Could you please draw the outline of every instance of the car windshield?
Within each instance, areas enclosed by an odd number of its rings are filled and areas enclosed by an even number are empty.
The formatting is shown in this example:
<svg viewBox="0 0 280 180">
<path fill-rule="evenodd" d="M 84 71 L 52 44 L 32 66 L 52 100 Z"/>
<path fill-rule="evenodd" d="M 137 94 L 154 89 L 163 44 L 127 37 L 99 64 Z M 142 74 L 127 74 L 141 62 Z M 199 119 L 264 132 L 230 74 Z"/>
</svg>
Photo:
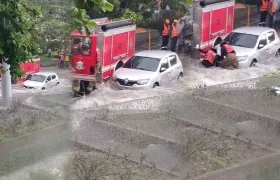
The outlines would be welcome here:
<svg viewBox="0 0 280 180">
<path fill-rule="evenodd" d="M 122 67 L 125 68 L 138 69 L 142 70 L 155 72 L 158 68 L 160 60 L 161 59 L 148 57 L 138 56 L 134 56 L 128 60 Z"/>
<path fill-rule="evenodd" d="M 46 76 L 42 75 L 31 75 L 33 76 L 29 77 L 29 80 L 32 81 L 40 82 L 44 82 L 46 78 Z"/>
<path fill-rule="evenodd" d="M 76 37 L 72 37 L 72 46 L 71 50 L 72 54 L 87 55 L 87 56 L 90 55 L 91 43 L 91 38 L 87 37 L 82 37 L 74 36 Z"/>
<path fill-rule="evenodd" d="M 228 41 L 230 45 L 235 46 L 243 47 L 248 48 L 254 48 L 257 42 L 258 38 L 258 36 L 256 35 L 241 33 L 233 32 L 229 34 L 225 39 L 227 41 Z"/>
</svg>

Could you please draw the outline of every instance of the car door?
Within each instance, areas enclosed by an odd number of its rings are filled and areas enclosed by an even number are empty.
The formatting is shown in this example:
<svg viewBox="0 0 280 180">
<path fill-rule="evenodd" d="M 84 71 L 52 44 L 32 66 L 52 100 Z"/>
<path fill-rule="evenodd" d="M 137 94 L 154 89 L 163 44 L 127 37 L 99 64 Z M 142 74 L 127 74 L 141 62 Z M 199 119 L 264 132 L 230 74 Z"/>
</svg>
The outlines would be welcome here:
<svg viewBox="0 0 280 180">
<path fill-rule="evenodd" d="M 267 33 L 267 37 L 268 45 L 267 45 L 269 50 L 269 54 L 270 58 L 275 57 L 276 53 L 277 52 L 279 47 L 278 48 L 278 43 L 276 39 L 276 35 L 274 30 L 269 31 Z"/>
<path fill-rule="evenodd" d="M 165 58 L 163 58 L 160 65 L 159 74 L 159 78 L 160 86 L 163 85 L 167 84 L 171 79 L 171 70 L 168 59 L 166 56 Z"/>
<path fill-rule="evenodd" d="M 178 64 L 177 56 L 175 55 L 172 55 L 168 56 L 168 58 L 170 66 L 171 73 L 170 78 L 171 78 L 170 81 L 176 80 L 179 74 L 180 74 L 179 69 L 180 68 Z"/>
<path fill-rule="evenodd" d="M 51 85 L 54 86 L 57 84 L 57 78 L 56 74 L 53 74 L 52 76 L 52 80 Z"/>
<path fill-rule="evenodd" d="M 268 59 L 270 55 L 269 54 L 269 50 L 267 42 L 267 35 L 268 34 L 264 33 L 260 35 L 259 38 L 259 39 L 257 47 L 257 53 L 258 51 L 257 55 L 258 53 L 257 57 L 257 61 L 262 63 L 263 62 Z"/>
<path fill-rule="evenodd" d="M 49 75 L 46 80 L 45 83 L 45 88 L 48 89 L 52 87 L 51 82 L 52 84 L 52 80 L 51 75 Z"/>
</svg>

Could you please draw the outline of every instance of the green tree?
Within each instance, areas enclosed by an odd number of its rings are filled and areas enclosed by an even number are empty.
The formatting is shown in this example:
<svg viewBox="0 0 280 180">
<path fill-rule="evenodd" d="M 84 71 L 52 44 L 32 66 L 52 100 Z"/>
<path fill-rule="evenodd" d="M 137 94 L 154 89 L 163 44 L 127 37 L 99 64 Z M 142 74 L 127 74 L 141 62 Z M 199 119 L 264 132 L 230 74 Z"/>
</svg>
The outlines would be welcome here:
<svg viewBox="0 0 280 180">
<path fill-rule="evenodd" d="M 34 36 L 36 38 L 39 34 L 38 22 L 40 18 L 40 13 L 39 9 L 33 6 L 28 6 L 26 0 L 2 0 L 0 4 L 0 57 L 2 61 L 4 61 L 11 66 L 10 68 L 12 79 L 16 79 L 24 74 L 20 69 L 20 64 L 32 58 L 32 54 L 38 51 L 39 49 L 37 45 L 33 40 Z"/>
</svg>

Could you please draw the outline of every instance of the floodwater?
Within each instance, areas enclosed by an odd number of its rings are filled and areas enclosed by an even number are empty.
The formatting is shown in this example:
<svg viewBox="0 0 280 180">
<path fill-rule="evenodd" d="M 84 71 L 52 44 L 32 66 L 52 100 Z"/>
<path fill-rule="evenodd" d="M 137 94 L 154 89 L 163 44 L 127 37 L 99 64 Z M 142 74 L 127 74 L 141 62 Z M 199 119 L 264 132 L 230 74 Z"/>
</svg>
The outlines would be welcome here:
<svg viewBox="0 0 280 180">
<path fill-rule="evenodd" d="M 270 65 L 260 64 L 255 67 L 241 69 L 229 70 L 219 68 L 215 67 L 207 69 L 197 65 L 193 65 L 184 69 L 184 77 L 181 81 L 172 83 L 167 86 L 169 87 L 162 87 L 150 90 L 115 90 L 111 88 L 107 85 L 101 86 L 93 93 L 87 98 L 78 100 L 73 106 L 74 109 L 78 109 L 87 108 L 95 106 L 105 105 L 145 98 L 175 93 L 182 92 L 187 88 L 192 88 L 203 85 L 205 86 L 209 86 L 238 81 L 250 79 L 259 77 L 264 75 L 278 70 L 280 66 L 280 61 L 275 60 L 270 62 Z"/>
</svg>

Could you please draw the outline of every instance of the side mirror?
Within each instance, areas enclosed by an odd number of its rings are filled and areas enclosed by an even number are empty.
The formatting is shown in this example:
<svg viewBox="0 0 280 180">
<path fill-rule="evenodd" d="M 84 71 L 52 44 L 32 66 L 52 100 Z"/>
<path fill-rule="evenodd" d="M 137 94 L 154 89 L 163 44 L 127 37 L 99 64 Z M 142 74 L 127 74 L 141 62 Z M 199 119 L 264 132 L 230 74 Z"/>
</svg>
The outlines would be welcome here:
<svg viewBox="0 0 280 180">
<path fill-rule="evenodd" d="M 167 69 L 165 67 L 161 67 L 160 70 L 160 72 L 163 72 Z"/>
<path fill-rule="evenodd" d="M 259 44 L 258 47 L 258 49 L 260 49 L 264 47 L 264 44 Z"/>
</svg>

